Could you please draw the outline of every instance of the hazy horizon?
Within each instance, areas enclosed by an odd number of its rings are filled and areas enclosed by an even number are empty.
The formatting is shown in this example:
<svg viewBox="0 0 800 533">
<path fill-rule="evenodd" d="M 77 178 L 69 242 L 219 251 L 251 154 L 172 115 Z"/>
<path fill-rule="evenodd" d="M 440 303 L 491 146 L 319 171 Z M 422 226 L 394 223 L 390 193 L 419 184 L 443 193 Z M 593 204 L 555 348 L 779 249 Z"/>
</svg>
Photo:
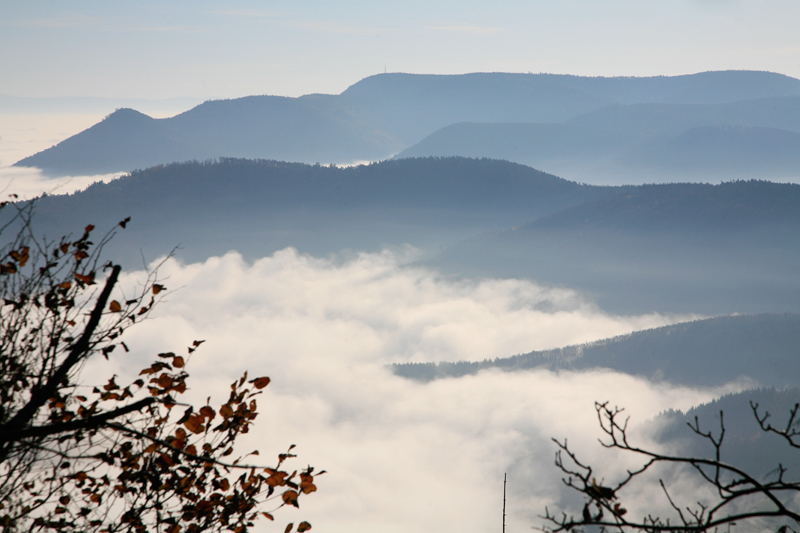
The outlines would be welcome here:
<svg viewBox="0 0 800 533">
<path fill-rule="evenodd" d="M 597 76 L 634 76 L 675 75 L 714 70 L 745 69 L 773 71 L 800 78 L 800 37 L 796 31 L 800 5 L 790 0 L 763 3 L 734 0 L 687 0 L 642 4 L 632 0 L 560 2 L 553 0 L 535 3 L 513 0 L 488 5 L 451 2 L 391 2 L 367 6 L 351 1 L 336 4 L 276 2 L 267 7 L 255 2 L 238 0 L 221 8 L 213 2 L 159 4 L 148 1 L 134 8 L 97 2 L 74 4 L 4 4 L 0 9 L 0 46 L 16 53 L 0 56 L 0 71 L 14 74 L 0 79 L 0 94 L 36 97 L 77 96 L 156 99 L 177 97 L 228 98 L 252 94 L 299 95 L 313 93 L 337 94 L 359 79 L 386 71 L 447 74 L 473 72 L 542 72 Z"/>
</svg>

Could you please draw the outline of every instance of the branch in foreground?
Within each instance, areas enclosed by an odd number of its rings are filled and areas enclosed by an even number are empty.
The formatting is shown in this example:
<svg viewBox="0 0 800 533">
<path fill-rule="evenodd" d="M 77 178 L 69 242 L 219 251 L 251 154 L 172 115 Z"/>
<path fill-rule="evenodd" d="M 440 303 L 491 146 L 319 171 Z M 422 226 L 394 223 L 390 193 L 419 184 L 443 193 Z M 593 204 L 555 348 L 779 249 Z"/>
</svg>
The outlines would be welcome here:
<svg viewBox="0 0 800 533">
<path fill-rule="evenodd" d="M 624 532 L 643 531 L 647 532 L 678 531 L 689 533 L 715 531 L 721 526 L 737 524 L 743 526 L 757 519 L 771 520 L 782 519 L 781 532 L 793 531 L 800 523 L 800 511 L 789 507 L 785 502 L 800 493 L 800 482 L 790 482 L 783 479 L 783 467 L 777 480 L 763 482 L 741 469 L 720 460 L 725 433 L 724 420 L 720 415 L 720 432 L 718 437 L 701 430 L 697 418 L 689 427 L 698 436 L 708 441 L 714 447 L 714 459 L 663 454 L 634 446 L 628 442 L 627 418 L 620 422 L 622 409 L 610 408 L 607 403 L 595 403 L 599 423 L 608 440 L 600 442 L 604 448 L 612 448 L 642 456 L 646 462 L 638 469 L 627 472 L 619 483 L 607 487 L 596 481 L 592 467 L 582 463 L 570 449 L 567 443 L 554 440 L 559 447 L 556 457 L 556 465 L 566 476 L 563 480 L 565 485 L 586 497 L 581 517 L 577 518 L 563 513 L 556 515 L 545 509 L 545 524 L 539 529 L 546 532 L 584 531 L 588 525 L 604 531 L 611 529 Z M 675 514 L 671 519 L 649 514 L 640 520 L 631 519 L 621 501 L 622 489 L 631 485 L 659 464 L 686 465 L 697 475 L 701 484 L 714 490 L 717 499 L 708 505 L 701 502 L 683 508 L 674 501 L 662 479 L 659 482 L 668 504 Z M 797 408 L 790 413 L 790 423 L 781 431 L 765 424 L 769 414 L 759 417 L 756 404 L 752 409 L 763 430 L 777 433 L 790 440 L 795 434 L 792 422 L 796 417 Z M 570 459 L 567 463 L 563 454 Z"/>
</svg>

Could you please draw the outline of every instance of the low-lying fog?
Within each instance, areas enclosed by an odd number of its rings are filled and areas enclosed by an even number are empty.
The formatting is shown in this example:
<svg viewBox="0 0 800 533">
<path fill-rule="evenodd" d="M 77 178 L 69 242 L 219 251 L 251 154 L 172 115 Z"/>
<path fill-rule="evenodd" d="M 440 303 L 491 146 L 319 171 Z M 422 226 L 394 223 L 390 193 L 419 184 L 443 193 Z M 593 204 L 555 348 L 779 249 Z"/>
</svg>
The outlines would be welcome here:
<svg viewBox="0 0 800 533">
<path fill-rule="evenodd" d="M 181 351 L 195 338 L 207 341 L 189 362 L 191 390 L 184 400 L 202 404 L 209 394 L 216 405 L 226 397 L 229 383 L 248 370 L 251 376 L 268 375 L 274 379 L 259 401 L 260 417 L 242 451 L 258 448 L 265 464 L 291 444 L 298 444 L 295 468 L 312 464 L 329 472 L 318 479 L 319 493 L 301 501 L 301 510 L 280 511 L 277 525 L 261 524 L 258 530 L 271 531 L 287 522 L 307 519 L 320 531 L 430 532 L 457 531 L 468 533 L 500 529 L 503 473 L 508 472 L 508 531 L 521 531 L 540 524 L 537 515 L 560 500 L 564 493 L 553 459 L 555 448 L 549 437 L 566 437 L 590 461 L 601 456 L 593 402 L 605 399 L 627 408 L 634 425 L 667 408 L 687 408 L 743 386 L 735 383 L 717 390 L 698 390 L 653 383 L 610 372 L 560 373 L 541 371 L 514 373 L 486 372 L 473 376 L 421 384 L 393 376 L 385 366 L 393 362 L 479 360 L 584 342 L 696 318 L 692 316 L 617 316 L 602 311 L 570 290 L 543 287 L 527 281 L 490 279 L 452 281 L 430 270 L 402 266 L 409 258 L 397 253 L 363 254 L 345 262 L 313 258 L 286 249 L 249 265 L 234 253 L 187 266 L 168 260 L 159 271 L 170 291 L 151 320 L 130 329 L 126 336 L 131 354 L 114 353 L 110 361 L 96 360 L 85 371 L 86 384 L 102 384 L 113 372 L 131 379 L 161 351 Z M 36 170 L 9 166 L 98 122 L 100 115 L 4 115 L 0 125 L 0 190 L 28 199 L 44 192 L 62 194 L 82 189 L 96 181 L 113 179 L 117 174 L 49 179 Z M 130 287 L 144 277 L 141 272 L 128 273 L 124 282 Z M 627 498 L 627 506 L 648 498 L 646 493 Z"/>
<path fill-rule="evenodd" d="M 168 259 L 158 273 L 170 290 L 152 318 L 125 333 L 131 354 L 114 353 L 110 361 L 97 360 L 86 372 L 87 383 L 105 381 L 112 372 L 131 378 L 161 351 L 181 351 L 196 338 L 207 340 L 189 361 L 191 400 L 201 405 L 210 394 L 214 405 L 227 398 L 228 385 L 246 369 L 251 377 L 267 375 L 274 380 L 259 400 L 260 417 L 242 450 L 258 448 L 265 463 L 292 444 L 297 444 L 296 468 L 311 464 L 329 472 L 318 479 L 319 492 L 301 502 L 301 510 L 281 510 L 278 525 L 262 524 L 258 530 L 270 531 L 290 521 L 309 520 L 319 531 L 434 532 L 448 531 L 477 532 L 500 530 L 504 471 L 508 473 L 508 531 L 524 531 L 541 523 L 537 515 L 561 499 L 560 476 L 553 464 L 553 437 L 566 438 L 588 460 L 610 457 L 599 448 L 594 401 L 600 400 L 627 407 L 633 426 L 667 408 L 687 408 L 743 386 L 735 383 L 717 390 L 693 390 L 602 371 L 578 373 L 540 371 L 511 373 L 492 372 L 422 384 L 391 375 L 386 364 L 409 361 L 478 360 L 593 340 L 694 318 L 686 316 L 615 316 L 595 307 L 570 290 L 542 287 L 527 281 L 490 279 L 451 281 L 430 270 L 403 266 L 404 257 L 390 252 L 359 255 L 347 261 L 314 258 L 286 249 L 248 265 L 236 253 L 185 266 Z M 134 271 L 123 279 L 129 291 L 144 275 Z M 628 496 L 627 506 L 649 498 L 645 493 Z"/>
<path fill-rule="evenodd" d="M 30 199 L 44 194 L 66 194 L 81 190 L 98 181 L 109 181 L 123 172 L 96 176 L 68 176 L 56 178 L 46 177 L 39 169 L 10 166 L 20 160 L 48 148 L 94 125 L 102 119 L 104 115 L 68 113 L 64 114 L 0 114 L 0 200 L 6 200 L 5 195 L 15 193 L 22 199 Z"/>
</svg>

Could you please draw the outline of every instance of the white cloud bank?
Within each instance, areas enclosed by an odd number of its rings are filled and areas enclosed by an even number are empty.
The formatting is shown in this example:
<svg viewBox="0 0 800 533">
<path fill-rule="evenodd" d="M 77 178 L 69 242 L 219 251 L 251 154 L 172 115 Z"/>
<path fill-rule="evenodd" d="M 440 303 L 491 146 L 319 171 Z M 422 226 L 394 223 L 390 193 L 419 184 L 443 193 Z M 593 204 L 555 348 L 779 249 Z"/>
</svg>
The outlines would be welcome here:
<svg viewBox="0 0 800 533">
<path fill-rule="evenodd" d="M 54 178 L 46 177 L 39 168 L 17 167 L 0 168 L 0 199 L 5 200 L 11 194 L 16 194 L 20 199 L 25 200 L 36 198 L 44 194 L 52 195 L 70 194 L 84 189 L 97 182 L 108 182 L 119 177 L 125 173 L 115 173 L 86 176 L 65 176 Z"/>
<path fill-rule="evenodd" d="M 107 182 L 123 174 L 122 172 L 90 176 L 67 176 L 56 178 L 50 178 L 42 174 L 41 169 L 11 166 L 19 160 L 42 151 L 91 126 L 100 121 L 104 116 L 96 114 L 0 114 L 0 200 L 5 200 L 9 194 L 17 194 L 20 199 L 31 199 L 44 194 L 67 194 L 82 190 L 94 183 L 100 181 Z"/>
<path fill-rule="evenodd" d="M 181 350 L 195 338 L 208 340 L 189 362 L 193 400 L 201 402 L 210 394 L 214 404 L 222 400 L 228 385 L 247 368 L 251 376 L 268 375 L 274 379 L 259 401 L 260 416 L 246 446 L 259 449 L 265 460 L 293 443 L 298 445 L 297 468 L 310 463 L 330 472 L 319 479 L 319 492 L 302 502 L 302 510 L 280 512 L 279 523 L 259 526 L 264 531 L 276 530 L 287 522 L 306 518 L 321 532 L 485 532 L 500 527 L 503 472 L 509 472 L 509 531 L 522 531 L 540 523 L 536 515 L 559 497 L 560 478 L 552 463 L 554 448 L 549 437 L 566 437 L 591 459 L 599 454 L 593 401 L 606 400 L 627 407 L 634 423 L 669 407 L 687 408 L 721 393 L 654 384 L 611 372 L 559 373 L 540 371 L 509 373 L 491 371 L 472 376 L 420 384 L 391 375 L 384 365 L 402 361 L 474 360 L 581 342 L 679 321 L 681 317 L 607 315 L 568 290 L 543 288 L 527 281 L 506 280 L 451 281 L 428 270 L 400 266 L 398 258 L 390 253 L 360 255 L 346 262 L 312 258 L 287 249 L 249 265 L 234 253 L 188 266 L 169 260 L 160 271 L 172 293 L 157 309 L 157 317 L 128 331 L 126 341 L 133 351 L 96 364 L 86 375 L 106 378 L 112 372 L 129 375 L 146 365 L 157 352 Z M 141 277 L 134 272 L 125 279 L 126 285 Z"/>
</svg>

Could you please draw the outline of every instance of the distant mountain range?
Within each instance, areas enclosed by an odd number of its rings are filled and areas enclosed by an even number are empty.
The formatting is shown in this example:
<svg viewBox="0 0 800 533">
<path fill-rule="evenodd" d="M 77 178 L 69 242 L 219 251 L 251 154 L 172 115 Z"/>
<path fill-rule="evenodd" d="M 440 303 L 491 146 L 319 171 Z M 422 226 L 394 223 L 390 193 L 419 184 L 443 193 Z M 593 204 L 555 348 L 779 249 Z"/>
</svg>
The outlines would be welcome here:
<svg viewBox="0 0 800 533">
<path fill-rule="evenodd" d="M 90 223 L 107 228 L 129 215 L 133 222 L 112 242 L 109 255 L 128 265 L 140 266 L 142 253 L 150 260 L 180 244 L 179 257 L 193 262 L 234 249 L 253 259 L 288 246 L 320 256 L 345 250 L 379 250 L 384 246 L 411 244 L 425 250 L 420 262 L 452 275 L 526 278 L 576 289 L 609 311 L 621 313 L 664 312 L 714 314 L 800 311 L 800 185 L 745 180 L 717 185 L 689 184 L 602 187 L 575 183 L 514 163 L 486 159 L 428 158 L 392 160 L 376 164 L 341 168 L 329 166 L 236 159 L 151 167 L 71 195 L 46 197 L 37 201 L 37 229 L 52 238 Z"/>
<path fill-rule="evenodd" d="M 746 377 L 762 387 L 800 387 L 800 358 L 797 353 L 800 342 L 800 314 L 763 314 L 748 316 L 727 316 L 689 322 L 641 331 L 595 342 L 478 362 L 409 363 L 392 365 L 394 374 L 423 381 L 468 375 L 492 368 L 504 371 L 517 371 L 539 368 L 574 371 L 608 369 L 646 378 L 652 381 L 699 387 L 715 387 Z"/>
<path fill-rule="evenodd" d="M 661 104 L 614 105 L 578 116 L 560 124 L 520 123 L 457 123 L 438 130 L 395 157 L 453 156 L 488 157 L 518 162 L 574 180 L 596 183 L 651 183 L 659 181 L 700 181 L 741 178 L 800 180 L 800 95 L 711 105 Z"/>
<path fill-rule="evenodd" d="M 259 96 L 206 102 L 173 118 L 154 119 L 130 109 L 120 109 L 100 123 L 48 149 L 17 162 L 18 166 L 36 166 L 51 175 L 109 173 L 183 161 L 226 157 L 263 158 L 297 162 L 349 164 L 356 161 L 381 160 L 408 149 L 403 155 L 451 155 L 504 158 L 555 172 L 584 169 L 610 180 L 623 167 L 632 172 L 654 172 L 656 177 L 707 172 L 716 177 L 734 170 L 733 178 L 742 175 L 745 168 L 751 177 L 793 176 L 796 168 L 792 153 L 797 139 L 784 133 L 796 130 L 800 80 L 767 72 L 729 71 L 670 77 L 634 78 L 593 78 L 567 75 L 491 73 L 441 76 L 433 75 L 385 74 L 365 78 L 339 95 L 308 95 L 297 98 Z M 719 162 L 732 155 L 745 155 L 738 148 L 726 149 L 729 139 L 710 126 L 731 126 L 773 128 L 769 142 L 756 144 L 772 152 L 755 151 L 743 166 L 738 159 L 721 166 Z M 724 145 L 708 152 L 708 160 L 684 170 L 667 157 L 675 147 L 669 140 L 698 127 L 708 146 Z M 766 171 L 762 160 L 775 153 L 773 140 L 779 136 L 787 154 Z M 763 131 L 738 133 L 739 144 L 764 137 Z M 651 126 L 648 118 L 661 117 Z"/>
</svg>

